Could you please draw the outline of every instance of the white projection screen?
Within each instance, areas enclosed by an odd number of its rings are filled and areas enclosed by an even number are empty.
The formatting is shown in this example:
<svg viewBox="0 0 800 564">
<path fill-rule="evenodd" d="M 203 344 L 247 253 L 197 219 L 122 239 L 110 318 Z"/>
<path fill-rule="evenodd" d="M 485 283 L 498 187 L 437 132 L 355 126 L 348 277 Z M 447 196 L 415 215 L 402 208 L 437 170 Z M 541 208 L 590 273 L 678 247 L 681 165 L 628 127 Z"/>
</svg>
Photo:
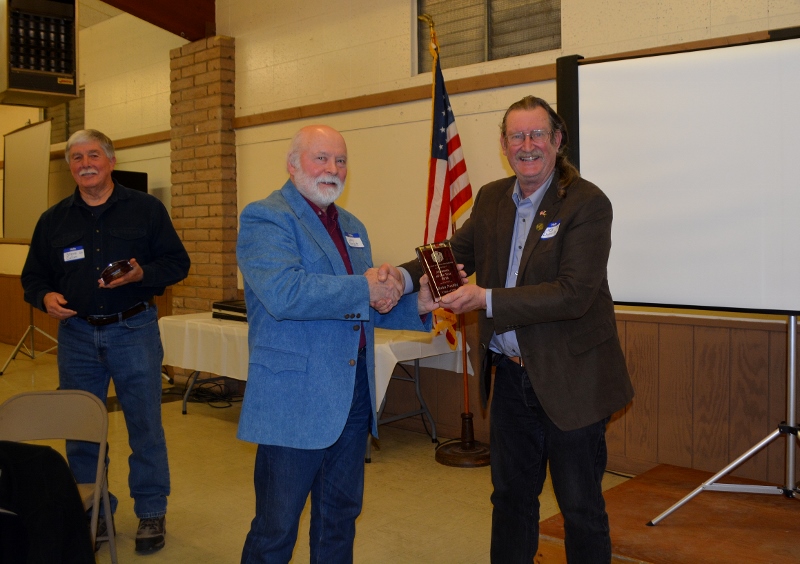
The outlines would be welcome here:
<svg viewBox="0 0 800 564">
<path fill-rule="evenodd" d="M 3 237 L 8 238 L 17 238 L 30 239 L 40 215 L 48 209 L 48 190 L 50 155 L 50 143 L 51 121 L 48 120 L 27 126 L 6 134 L 4 152 L 4 203 L 3 210 L 4 214 Z"/>
<path fill-rule="evenodd" d="M 597 184 L 611 199 L 614 210 L 609 276 L 612 294 L 618 303 L 783 313 L 800 313 L 800 40 L 794 39 L 684 53 L 582 65 L 578 67 L 579 93 L 580 168 L 582 176 Z"/>
</svg>

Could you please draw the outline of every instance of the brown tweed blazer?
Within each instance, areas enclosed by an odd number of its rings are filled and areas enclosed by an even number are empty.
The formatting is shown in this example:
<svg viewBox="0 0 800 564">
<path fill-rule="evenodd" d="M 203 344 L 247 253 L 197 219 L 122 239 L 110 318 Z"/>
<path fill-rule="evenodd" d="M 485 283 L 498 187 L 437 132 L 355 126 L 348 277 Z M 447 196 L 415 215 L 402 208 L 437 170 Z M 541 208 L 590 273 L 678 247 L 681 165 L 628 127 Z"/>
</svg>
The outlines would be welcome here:
<svg viewBox="0 0 800 564">
<path fill-rule="evenodd" d="M 478 193 L 470 217 L 451 239 L 455 256 L 469 274 L 475 273 L 478 286 L 492 289 L 493 318 L 487 318 L 484 310 L 479 311 L 479 333 L 482 362 L 486 367 L 488 346 L 493 333 L 516 331 L 522 357 L 537 397 L 550 418 L 559 428 L 566 431 L 580 428 L 606 418 L 626 405 L 634 395 L 617 332 L 613 303 L 607 280 L 607 263 L 611 246 L 612 207 L 609 200 L 597 186 L 581 178 L 569 185 L 563 198 L 557 196 L 558 176 L 557 172 L 537 212 L 524 248 L 516 288 L 504 288 L 516 211 L 511 195 L 516 178 L 512 177 L 486 184 Z M 491 369 L 481 371 L 481 397 L 485 406 L 489 395 Z M 418 264 L 413 261 L 403 265 L 417 282 L 422 273 Z M 549 226 L 551 231 L 552 235 L 542 239 Z"/>
</svg>

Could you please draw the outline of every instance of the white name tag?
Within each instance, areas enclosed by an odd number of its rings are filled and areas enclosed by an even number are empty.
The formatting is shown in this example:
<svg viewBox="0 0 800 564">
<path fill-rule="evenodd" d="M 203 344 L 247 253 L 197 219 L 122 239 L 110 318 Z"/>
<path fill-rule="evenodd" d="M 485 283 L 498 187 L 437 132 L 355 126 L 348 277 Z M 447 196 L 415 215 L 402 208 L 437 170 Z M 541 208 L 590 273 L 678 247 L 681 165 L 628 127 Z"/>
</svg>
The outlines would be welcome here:
<svg viewBox="0 0 800 564">
<path fill-rule="evenodd" d="M 347 242 L 350 247 L 359 248 L 363 248 L 364 244 L 360 237 L 359 233 L 345 233 L 345 238 Z"/>
<path fill-rule="evenodd" d="M 541 239 L 548 239 L 553 237 L 557 234 L 560 225 L 560 221 L 558 222 L 554 222 L 548 225 L 548 226 L 543 233 Z"/>
<path fill-rule="evenodd" d="M 64 261 L 67 262 L 84 259 L 85 255 L 84 249 L 81 245 L 76 247 L 72 247 L 64 249 Z"/>
</svg>

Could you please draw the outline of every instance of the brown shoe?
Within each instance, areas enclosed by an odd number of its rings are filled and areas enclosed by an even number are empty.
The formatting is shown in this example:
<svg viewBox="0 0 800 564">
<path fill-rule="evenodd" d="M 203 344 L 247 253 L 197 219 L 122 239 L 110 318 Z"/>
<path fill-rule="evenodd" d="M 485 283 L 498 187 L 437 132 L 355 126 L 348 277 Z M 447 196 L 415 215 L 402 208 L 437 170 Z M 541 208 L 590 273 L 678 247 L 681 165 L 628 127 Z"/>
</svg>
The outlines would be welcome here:
<svg viewBox="0 0 800 564">
<path fill-rule="evenodd" d="M 164 547 L 165 543 L 165 516 L 160 517 L 140 519 L 139 526 L 136 534 L 135 547 L 136 552 L 145 553 L 156 551 Z"/>
</svg>

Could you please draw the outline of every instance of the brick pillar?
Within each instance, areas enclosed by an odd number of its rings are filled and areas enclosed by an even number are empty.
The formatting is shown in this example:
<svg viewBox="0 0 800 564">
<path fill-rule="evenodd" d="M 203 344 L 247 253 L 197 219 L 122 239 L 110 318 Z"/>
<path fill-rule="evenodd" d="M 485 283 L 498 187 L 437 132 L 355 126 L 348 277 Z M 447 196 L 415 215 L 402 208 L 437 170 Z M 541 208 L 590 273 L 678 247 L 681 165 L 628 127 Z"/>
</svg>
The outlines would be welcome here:
<svg viewBox="0 0 800 564">
<path fill-rule="evenodd" d="M 171 138 L 172 216 L 175 227 L 191 258 L 192 264 L 188 278 L 173 288 L 173 314 L 210 311 L 213 301 L 237 299 L 237 270 L 235 253 L 237 218 L 236 165 L 235 133 L 233 127 L 235 91 L 234 38 L 216 36 L 197 41 L 171 51 Z"/>
</svg>

